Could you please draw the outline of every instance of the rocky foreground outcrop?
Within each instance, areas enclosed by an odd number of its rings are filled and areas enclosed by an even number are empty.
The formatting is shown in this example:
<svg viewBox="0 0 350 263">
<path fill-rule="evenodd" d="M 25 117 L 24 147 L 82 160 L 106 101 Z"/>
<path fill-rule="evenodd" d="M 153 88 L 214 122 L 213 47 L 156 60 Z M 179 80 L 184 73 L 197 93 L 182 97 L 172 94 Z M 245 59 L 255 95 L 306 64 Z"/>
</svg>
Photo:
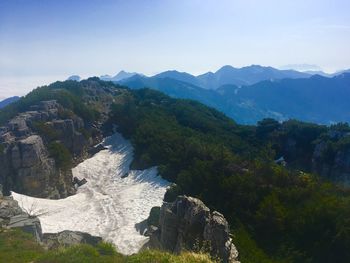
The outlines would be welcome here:
<svg viewBox="0 0 350 263">
<path fill-rule="evenodd" d="M 56 162 L 55 159 L 51 157 L 48 149 L 51 142 L 58 142 L 64 146 L 74 157 L 82 155 L 88 146 L 93 144 L 79 131 L 85 127 L 83 120 L 70 112 L 68 120 L 62 113 L 64 110 L 61 105 L 54 101 L 43 101 L 38 105 L 32 105 L 31 110 L 19 114 L 8 122 L 5 126 L 0 128 L 0 182 L 4 187 L 4 192 L 8 195 L 10 190 L 36 197 L 58 199 L 74 194 L 75 190 L 72 181 L 72 174 L 71 169 L 61 169 Z"/>
<path fill-rule="evenodd" d="M 160 210 L 158 225 L 154 224 L 149 225 L 146 235 L 150 235 L 150 240 L 146 247 L 166 250 L 175 253 L 179 253 L 186 250 L 195 251 L 203 250 L 210 253 L 214 257 L 221 259 L 224 262 L 237 262 L 238 254 L 237 250 L 232 241 L 229 230 L 229 226 L 224 216 L 216 211 L 212 212 L 204 204 L 201 200 L 195 198 L 184 196 L 179 196 L 173 203 L 164 203 Z M 155 222 L 154 217 L 151 221 Z"/>
<path fill-rule="evenodd" d="M 87 233 L 76 231 L 70 231 L 66 230 L 58 233 L 47 233 L 43 234 L 42 242 L 47 249 L 56 249 L 62 247 L 68 247 L 70 246 L 84 243 L 85 244 L 89 244 L 94 246 L 98 244 L 98 243 L 102 241 L 102 237 L 93 236 Z"/>
</svg>

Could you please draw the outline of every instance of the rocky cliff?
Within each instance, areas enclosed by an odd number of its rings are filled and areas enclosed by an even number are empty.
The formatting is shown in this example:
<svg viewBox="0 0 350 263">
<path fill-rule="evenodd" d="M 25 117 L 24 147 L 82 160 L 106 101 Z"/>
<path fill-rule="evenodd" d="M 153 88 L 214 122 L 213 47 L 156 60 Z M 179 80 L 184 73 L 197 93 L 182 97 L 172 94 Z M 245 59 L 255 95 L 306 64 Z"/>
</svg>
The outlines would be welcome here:
<svg viewBox="0 0 350 263">
<path fill-rule="evenodd" d="M 0 182 L 3 186 L 4 193 L 9 194 L 10 190 L 36 197 L 52 198 L 54 199 L 66 197 L 74 193 L 75 191 L 72 181 L 72 173 L 70 167 L 61 167 L 60 164 L 64 158 L 69 159 L 71 154 L 76 158 L 83 155 L 88 146 L 94 143 L 80 132 L 84 127 L 84 123 L 82 119 L 72 113 L 67 114 L 62 106 L 55 101 L 43 101 L 38 105 L 33 105 L 30 111 L 22 112 L 8 122 L 5 126 L 0 128 Z M 62 150 L 67 148 L 68 156 L 60 156 L 61 153 L 56 151 L 56 156 L 52 156 L 49 149 L 52 143 L 60 144 Z"/>
<path fill-rule="evenodd" d="M 345 123 L 341 123 L 328 126 L 319 125 L 292 120 L 282 123 L 269 119 L 265 119 L 258 124 L 256 132 L 258 137 L 271 145 L 275 153 L 275 163 L 283 164 L 288 168 L 318 175 L 322 178 L 333 182 L 339 185 L 350 186 L 350 126 Z"/>
<path fill-rule="evenodd" d="M 205 206 L 203 202 L 195 198 L 184 196 L 179 196 L 173 203 L 164 203 L 160 210 L 159 221 L 158 225 L 154 223 L 149 226 L 146 234 L 150 236 L 150 240 L 147 246 L 153 248 L 162 249 L 176 253 L 188 250 L 193 251 L 202 251 L 209 252 L 213 257 L 218 258 L 223 262 L 237 262 L 238 253 L 234 245 L 230 236 L 229 225 L 223 215 L 216 211 L 212 212 Z M 154 218 L 152 221 L 155 222 Z"/>
</svg>

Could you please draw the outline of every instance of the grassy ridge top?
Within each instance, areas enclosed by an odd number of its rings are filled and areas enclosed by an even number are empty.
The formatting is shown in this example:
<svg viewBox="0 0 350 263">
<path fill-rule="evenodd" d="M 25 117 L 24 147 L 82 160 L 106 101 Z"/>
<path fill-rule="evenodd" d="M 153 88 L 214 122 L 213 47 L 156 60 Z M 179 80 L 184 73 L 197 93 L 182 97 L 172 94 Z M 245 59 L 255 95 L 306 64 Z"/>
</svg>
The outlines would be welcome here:
<svg viewBox="0 0 350 263">
<path fill-rule="evenodd" d="M 176 263 L 207 263 L 214 262 L 206 254 L 186 253 L 175 255 L 165 252 L 151 250 L 147 250 L 130 256 L 125 256 L 117 252 L 111 243 L 101 243 L 94 247 L 86 244 L 78 245 L 67 248 L 63 248 L 47 251 L 42 248 L 30 235 L 19 230 L 5 230 L 0 228 L 0 262 L 17 263 L 31 262 L 40 263 L 113 263 L 136 263 L 140 262 L 159 263 L 163 262 Z"/>
</svg>

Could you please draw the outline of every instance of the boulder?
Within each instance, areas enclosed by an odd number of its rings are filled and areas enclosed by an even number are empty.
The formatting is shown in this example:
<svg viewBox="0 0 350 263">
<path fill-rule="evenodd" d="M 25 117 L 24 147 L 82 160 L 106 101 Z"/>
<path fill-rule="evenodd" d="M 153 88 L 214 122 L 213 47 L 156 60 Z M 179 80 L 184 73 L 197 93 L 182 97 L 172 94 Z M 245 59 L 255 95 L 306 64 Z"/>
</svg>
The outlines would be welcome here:
<svg viewBox="0 0 350 263">
<path fill-rule="evenodd" d="M 76 177 L 74 177 L 73 180 L 73 184 L 77 187 L 79 187 L 87 183 L 87 180 L 85 178 L 81 179 L 80 179 Z"/>
<path fill-rule="evenodd" d="M 42 233 L 40 221 L 37 217 L 30 215 L 26 213 L 19 207 L 18 202 L 13 199 L 13 198 L 9 196 L 7 197 L 0 197 L 0 226 L 7 228 L 18 228 L 26 232 L 31 234 L 38 242 L 41 242 L 42 237 Z"/>
<path fill-rule="evenodd" d="M 98 144 L 97 146 L 93 147 L 90 149 L 89 149 L 88 153 L 91 157 L 92 156 L 103 150 L 109 149 L 104 146 L 102 145 L 104 144 Z"/>
<path fill-rule="evenodd" d="M 16 201 L 11 197 L 0 197 L 0 218 L 9 220 L 11 217 L 19 215 L 23 213 L 23 212 L 19 206 L 18 207 L 18 202 Z"/>
<path fill-rule="evenodd" d="M 42 238 L 42 231 L 40 221 L 37 217 L 28 215 L 29 214 L 21 213 L 23 214 L 16 215 L 10 218 L 10 220 L 7 226 L 9 228 L 18 228 L 26 232 L 31 234 L 38 242 L 41 242 Z"/>
<path fill-rule="evenodd" d="M 179 253 L 186 250 L 193 251 L 204 250 L 208 252 L 214 257 L 218 257 L 224 262 L 237 262 L 238 254 L 237 250 L 234 245 L 230 236 L 229 226 L 224 216 L 216 211 L 212 212 L 204 204 L 201 200 L 191 197 L 183 196 L 179 196 L 173 203 L 164 203 L 160 209 L 159 226 L 150 225 L 146 233 L 150 236 L 150 240 L 147 246 L 151 248 L 162 249 L 175 253 Z"/>
<path fill-rule="evenodd" d="M 214 255 L 215 254 L 220 258 L 225 259 L 229 262 L 234 262 L 238 257 L 238 252 L 236 248 L 232 243 L 229 232 L 229 228 L 228 223 L 222 214 L 216 211 L 214 211 L 211 216 L 211 220 L 209 222 L 205 227 L 204 232 L 204 240 L 208 240 L 211 247 L 212 251 L 215 251 Z"/>
<path fill-rule="evenodd" d="M 70 231 L 66 230 L 58 233 L 45 233 L 42 240 L 44 244 L 45 247 L 49 249 L 55 249 L 61 247 L 67 247 L 78 244 L 89 244 L 94 246 L 98 244 L 98 243 L 102 241 L 102 237 L 93 236 L 87 233 L 75 231 Z"/>
</svg>

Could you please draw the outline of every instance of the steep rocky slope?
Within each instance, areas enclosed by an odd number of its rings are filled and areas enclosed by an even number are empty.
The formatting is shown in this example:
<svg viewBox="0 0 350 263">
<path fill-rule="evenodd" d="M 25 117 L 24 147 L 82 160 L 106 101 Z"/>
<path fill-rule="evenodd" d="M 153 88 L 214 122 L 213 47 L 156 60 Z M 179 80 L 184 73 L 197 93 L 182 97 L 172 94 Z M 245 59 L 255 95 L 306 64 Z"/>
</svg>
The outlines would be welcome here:
<svg viewBox="0 0 350 263">
<path fill-rule="evenodd" d="M 72 115 L 69 119 L 62 116 L 63 107 L 55 101 L 43 101 L 38 105 L 32 105 L 32 110 L 20 113 L 12 119 L 4 126 L 0 128 L 0 140 L 1 144 L 0 161 L 0 182 L 3 186 L 5 192 L 12 190 L 33 196 L 51 198 L 61 198 L 69 196 L 75 192 L 72 180 L 72 175 L 71 170 L 67 167 L 60 167 L 61 156 L 57 156 L 56 160 L 50 154 L 50 149 L 53 145 L 58 145 L 67 150 L 74 156 L 79 156 L 83 154 L 92 141 L 87 140 L 79 130 L 84 127 L 84 121 L 76 115 Z M 49 132 L 54 133 L 54 138 L 47 139 L 48 134 L 43 134 L 40 126 L 45 128 Z"/>
</svg>

